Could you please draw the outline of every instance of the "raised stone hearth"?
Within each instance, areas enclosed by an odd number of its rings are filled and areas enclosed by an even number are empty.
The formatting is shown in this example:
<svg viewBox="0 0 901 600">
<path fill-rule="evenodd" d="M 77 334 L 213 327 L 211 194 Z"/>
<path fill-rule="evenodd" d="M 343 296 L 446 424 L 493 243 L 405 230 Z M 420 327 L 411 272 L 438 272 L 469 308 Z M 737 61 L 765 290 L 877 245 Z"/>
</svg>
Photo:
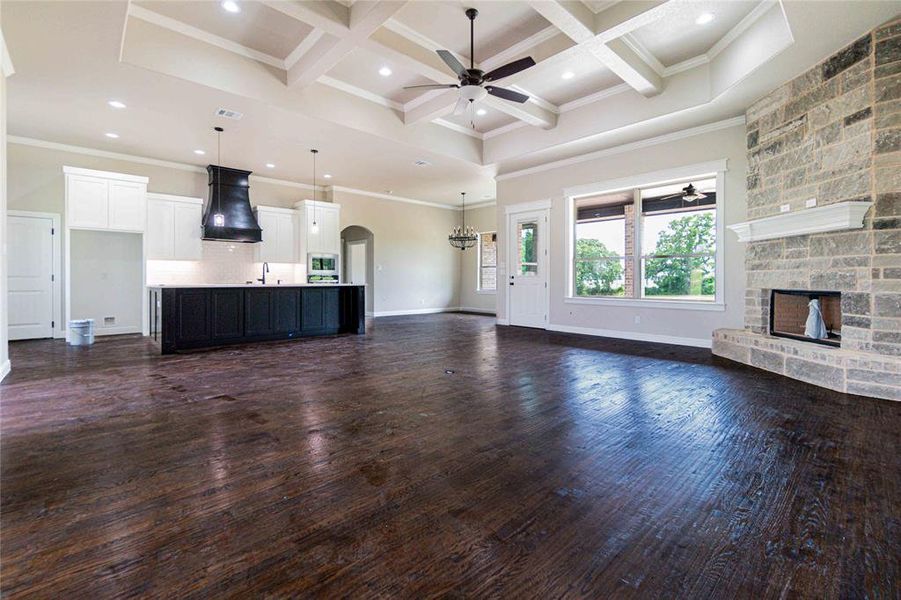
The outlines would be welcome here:
<svg viewBox="0 0 901 600">
<path fill-rule="evenodd" d="M 765 220 L 769 225 L 802 220 L 808 199 L 816 198 L 818 207 L 871 201 L 860 228 L 794 235 L 792 231 L 768 240 L 749 236 L 745 260 L 746 278 L 745 330 L 720 330 L 714 333 L 714 354 L 835 390 L 890 399 L 901 399 L 901 19 L 896 19 L 871 32 L 752 105 L 747 112 L 749 174 L 747 181 L 749 222 Z M 773 289 L 841 291 L 841 348 L 833 348 L 769 335 L 770 295 Z M 790 206 L 790 218 L 769 219 L 783 213 L 782 206 Z"/>
</svg>

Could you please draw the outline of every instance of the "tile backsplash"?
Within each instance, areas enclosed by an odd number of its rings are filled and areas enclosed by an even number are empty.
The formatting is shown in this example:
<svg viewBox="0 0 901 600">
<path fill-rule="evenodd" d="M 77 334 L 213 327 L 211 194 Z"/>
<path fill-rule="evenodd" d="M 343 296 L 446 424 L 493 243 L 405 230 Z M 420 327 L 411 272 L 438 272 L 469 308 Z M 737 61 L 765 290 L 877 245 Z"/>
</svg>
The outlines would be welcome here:
<svg viewBox="0 0 901 600">
<path fill-rule="evenodd" d="M 174 285 L 228 283 L 243 283 L 256 280 L 262 274 L 262 263 L 256 261 L 254 244 L 203 241 L 203 259 L 198 261 L 164 260 L 147 260 L 147 281 L 149 285 L 162 284 Z M 270 263 L 270 271 L 267 275 L 267 280 L 274 282 L 280 280 L 285 283 L 302 283 L 305 279 L 305 264 Z"/>
</svg>

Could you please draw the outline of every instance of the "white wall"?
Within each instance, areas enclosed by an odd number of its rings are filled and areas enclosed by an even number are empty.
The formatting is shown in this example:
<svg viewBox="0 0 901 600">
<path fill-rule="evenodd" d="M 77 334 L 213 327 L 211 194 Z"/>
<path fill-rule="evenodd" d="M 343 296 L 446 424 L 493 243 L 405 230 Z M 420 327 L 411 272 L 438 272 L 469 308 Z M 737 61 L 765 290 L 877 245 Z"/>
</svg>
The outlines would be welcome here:
<svg viewBox="0 0 901 600">
<path fill-rule="evenodd" d="M 734 234 L 727 230 L 724 244 L 725 274 L 725 310 L 721 312 L 696 310 L 682 310 L 645 307 L 585 305 L 565 302 L 568 267 L 564 242 L 566 221 L 564 189 L 579 185 L 601 182 L 720 159 L 728 159 L 724 195 L 725 207 L 723 216 L 727 225 L 745 220 L 746 210 L 746 133 L 743 124 L 724 129 L 570 165 L 498 181 L 497 223 L 504 223 L 504 210 L 507 205 L 548 199 L 552 201 L 549 233 L 550 285 L 549 328 L 592 331 L 605 335 L 635 339 L 652 339 L 697 345 L 709 345 L 713 330 L 724 327 L 741 327 L 743 322 L 745 280 L 744 267 L 744 245 L 738 243 Z M 498 318 L 502 323 L 506 318 L 506 286 L 498 286 Z M 499 262 L 506 260 L 506 231 L 499 225 Z"/>
<path fill-rule="evenodd" d="M 336 190 L 331 199 L 342 206 L 340 228 L 356 225 L 364 227 L 373 233 L 374 262 L 373 285 L 373 309 L 376 316 L 404 312 L 435 311 L 458 307 L 459 295 L 457 286 L 460 254 L 448 244 L 447 236 L 459 215 L 459 211 L 400 202 Z"/>
<path fill-rule="evenodd" d="M 94 319 L 95 334 L 99 335 L 127 333 L 140 333 L 142 324 L 143 278 L 143 240 L 140 234 L 109 232 L 72 230 L 70 242 L 71 272 L 71 296 L 70 319 Z M 104 317 L 115 317 L 115 323 L 108 326 L 104 323 Z"/>
<path fill-rule="evenodd" d="M 0 380 L 6 375 L 10 368 L 8 352 L 8 315 L 7 292 L 7 145 L 6 141 L 7 119 L 6 78 L 9 74 L 0 65 Z M 5 62 L 7 49 L 1 32 L 0 35 L 0 63 Z"/>
<path fill-rule="evenodd" d="M 461 260 L 460 305 L 461 309 L 489 313 L 494 313 L 496 309 L 496 292 L 479 292 L 477 288 L 478 282 L 478 251 L 475 247 L 464 251 L 459 251 Z M 493 205 L 466 211 L 466 224 L 474 226 L 479 233 L 497 231 L 497 208 Z"/>
</svg>

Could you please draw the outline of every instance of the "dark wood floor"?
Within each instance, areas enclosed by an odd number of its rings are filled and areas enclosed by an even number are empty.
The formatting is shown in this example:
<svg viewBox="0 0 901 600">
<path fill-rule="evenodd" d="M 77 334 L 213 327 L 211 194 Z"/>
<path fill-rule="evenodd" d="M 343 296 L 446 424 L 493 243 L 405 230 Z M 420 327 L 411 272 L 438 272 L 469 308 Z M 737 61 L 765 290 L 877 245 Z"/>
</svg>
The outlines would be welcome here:
<svg viewBox="0 0 901 600">
<path fill-rule="evenodd" d="M 60 598 L 269 596 L 386 597 L 897 598 L 901 547 L 901 404 L 838 394 L 709 357 L 710 351 L 496 327 L 491 319 L 464 314 L 378 319 L 365 336 L 325 337 L 161 358 L 141 337 L 102 339 L 92 348 L 71 348 L 56 340 L 11 344 L 13 371 L 0 388 L 2 415 L 2 596 Z"/>
</svg>

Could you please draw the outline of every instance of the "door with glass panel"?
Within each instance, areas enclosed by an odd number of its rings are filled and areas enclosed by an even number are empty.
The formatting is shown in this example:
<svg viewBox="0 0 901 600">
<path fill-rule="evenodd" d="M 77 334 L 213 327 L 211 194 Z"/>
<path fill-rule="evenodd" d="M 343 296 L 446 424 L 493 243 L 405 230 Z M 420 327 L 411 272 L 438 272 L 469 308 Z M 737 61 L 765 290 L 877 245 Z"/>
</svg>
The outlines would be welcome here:
<svg viewBox="0 0 901 600">
<path fill-rule="evenodd" d="M 508 238 L 510 246 L 508 252 L 508 272 L 509 320 L 511 325 L 545 328 L 547 324 L 547 279 L 547 239 L 548 209 L 509 214 Z"/>
</svg>

